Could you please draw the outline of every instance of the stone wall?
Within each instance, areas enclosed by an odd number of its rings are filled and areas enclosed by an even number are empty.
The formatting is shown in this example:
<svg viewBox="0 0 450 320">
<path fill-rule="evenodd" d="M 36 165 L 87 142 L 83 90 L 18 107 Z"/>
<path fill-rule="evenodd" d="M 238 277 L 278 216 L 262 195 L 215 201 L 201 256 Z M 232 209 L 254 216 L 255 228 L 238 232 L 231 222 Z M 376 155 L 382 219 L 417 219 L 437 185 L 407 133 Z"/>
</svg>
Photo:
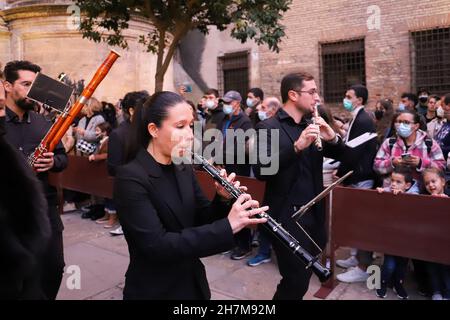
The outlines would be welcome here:
<svg viewBox="0 0 450 320">
<path fill-rule="evenodd" d="M 0 62 L 4 65 L 7 61 L 19 59 L 26 59 L 38 64 L 43 68 L 43 73 L 55 78 L 63 71 L 72 79 L 77 80 L 84 79 L 87 83 L 108 54 L 110 49 L 106 44 L 93 42 L 82 38 L 79 32 L 70 27 L 70 17 L 67 11 L 67 6 L 61 5 L 34 5 L 32 6 L 19 7 L 0 11 Z M 154 91 L 154 77 L 156 66 L 156 56 L 146 52 L 142 45 L 138 43 L 138 36 L 149 31 L 151 26 L 142 21 L 132 21 L 129 28 L 125 33 L 130 47 L 127 51 L 115 48 L 122 56 L 117 61 L 108 75 L 100 85 L 94 94 L 98 99 L 114 102 L 129 91 L 142 90 Z M 170 66 L 165 79 L 165 89 L 173 90 L 173 68 Z"/>
</svg>

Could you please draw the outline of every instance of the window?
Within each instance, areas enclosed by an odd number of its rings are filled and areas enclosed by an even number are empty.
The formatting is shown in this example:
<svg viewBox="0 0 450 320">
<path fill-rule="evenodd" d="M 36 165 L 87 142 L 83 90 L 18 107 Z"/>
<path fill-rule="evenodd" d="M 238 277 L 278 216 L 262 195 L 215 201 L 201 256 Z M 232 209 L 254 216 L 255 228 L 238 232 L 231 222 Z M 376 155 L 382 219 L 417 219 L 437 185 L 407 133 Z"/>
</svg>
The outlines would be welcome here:
<svg viewBox="0 0 450 320">
<path fill-rule="evenodd" d="M 433 94 L 444 94 L 450 92 L 450 28 L 440 28 L 438 29 L 424 30 L 411 33 L 411 48 L 412 82 L 411 84 L 414 92 L 422 88 L 426 88 Z"/>
<path fill-rule="evenodd" d="M 218 73 L 219 77 L 218 82 L 221 95 L 230 90 L 234 90 L 239 92 L 243 98 L 246 97 L 247 92 L 249 89 L 249 70 L 248 51 L 228 54 L 223 57 L 219 58 L 219 68 Z"/>
<path fill-rule="evenodd" d="M 320 45 L 321 55 L 321 76 L 323 93 L 325 102 L 332 103 L 341 102 L 345 94 L 346 89 L 350 86 L 356 84 L 366 84 L 365 61 L 365 48 L 364 39 L 353 40 L 330 43 L 323 43 Z"/>
</svg>

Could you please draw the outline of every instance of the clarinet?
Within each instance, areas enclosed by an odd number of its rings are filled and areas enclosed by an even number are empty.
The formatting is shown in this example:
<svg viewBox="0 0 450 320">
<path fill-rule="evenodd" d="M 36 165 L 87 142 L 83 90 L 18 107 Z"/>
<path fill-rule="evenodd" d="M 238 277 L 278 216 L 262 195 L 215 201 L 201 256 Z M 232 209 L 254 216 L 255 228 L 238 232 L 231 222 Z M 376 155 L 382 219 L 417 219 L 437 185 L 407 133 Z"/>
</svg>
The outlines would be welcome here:
<svg viewBox="0 0 450 320">
<path fill-rule="evenodd" d="M 318 151 L 322 151 L 323 150 L 322 143 L 320 136 L 320 134 L 319 134 L 314 142 L 316 147 Z M 317 103 L 314 107 L 314 112 L 312 120 L 314 125 L 316 124 L 316 118 L 319 117 L 318 108 L 319 105 Z"/>
<path fill-rule="evenodd" d="M 314 256 L 304 249 L 295 238 L 274 219 L 269 215 L 265 213 L 254 215 L 258 218 L 264 218 L 268 220 L 263 225 L 290 249 L 294 255 L 300 259 L 305 264 L 306 269 L 311 268 L 312 272 L 318 277 L 321 282 L 324 282 L 331 277 L 331 271 L 318 262 L 318 256 Z M 236 199 L 244 193 L 240 189 L 236 187 L 221 176 L 219 170 L 212 165 L 203 157 L 195 153 L 193 153 L 194 158 L 200 163 L 206 172 L 215 180 L 222 185 L 231 196 Z"/>
</svg>

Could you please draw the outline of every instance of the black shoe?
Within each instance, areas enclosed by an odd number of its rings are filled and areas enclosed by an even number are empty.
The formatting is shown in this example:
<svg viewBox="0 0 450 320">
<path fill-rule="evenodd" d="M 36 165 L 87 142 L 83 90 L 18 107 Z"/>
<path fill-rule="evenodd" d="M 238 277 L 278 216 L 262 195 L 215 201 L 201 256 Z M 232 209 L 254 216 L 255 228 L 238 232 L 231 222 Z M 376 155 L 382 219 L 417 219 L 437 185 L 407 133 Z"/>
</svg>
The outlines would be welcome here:
<svg viewBox="0 0 450 320">
<path fill-rule="evenodd" d="M 250 255 L 251 255 L 251 250 L 249 249 L 238 248 L 240 247 L 236 248 L 232 251 L 231 258 L 233 260 L 240 260 Z"/>
<path fill-rule="evenodd" d="M 81 214 L 81 218 L 84 219 L 90 219 L 91 217 L 92 211 L 87 211 L 89 212 L 84 212 Z"/>
<path fill-rule="evenodd" d="M 382 283 L 381 286 L 381 288 L 376 290 L 376 293 L 377 297 L 382 298 L 386 298 L 387 296 L 387 285 L 384 283 Z"/>
<path fill-rule="evenodd" d="M 394 290 L 396 293 L 398 298 L 401 299 L 405 300 L 408 299 L 408 295 L 402 284 L 403 283 L 398 282 L 394 284 Z"/>
</svg>

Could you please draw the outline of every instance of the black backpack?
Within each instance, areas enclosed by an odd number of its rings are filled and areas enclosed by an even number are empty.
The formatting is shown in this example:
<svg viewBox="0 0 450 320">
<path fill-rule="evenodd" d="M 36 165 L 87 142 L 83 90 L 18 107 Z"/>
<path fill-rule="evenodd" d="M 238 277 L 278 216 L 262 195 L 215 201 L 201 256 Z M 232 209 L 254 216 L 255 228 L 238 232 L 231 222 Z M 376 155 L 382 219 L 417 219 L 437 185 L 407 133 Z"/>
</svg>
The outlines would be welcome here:
<svg viewBox="0 0 450 320">
<path fill-rule="evenodd" d="M 425 139 L 425 143 L 427 148 L 427 152 L 428 156 L 430 154 L 433 143 L 433 140 L 431 138 L 427 137 Z M 389 140 L 389 149 L 391 153 L 394 145 L 397 139 L 396 137 L 390 137 Z"/>
</svg>

